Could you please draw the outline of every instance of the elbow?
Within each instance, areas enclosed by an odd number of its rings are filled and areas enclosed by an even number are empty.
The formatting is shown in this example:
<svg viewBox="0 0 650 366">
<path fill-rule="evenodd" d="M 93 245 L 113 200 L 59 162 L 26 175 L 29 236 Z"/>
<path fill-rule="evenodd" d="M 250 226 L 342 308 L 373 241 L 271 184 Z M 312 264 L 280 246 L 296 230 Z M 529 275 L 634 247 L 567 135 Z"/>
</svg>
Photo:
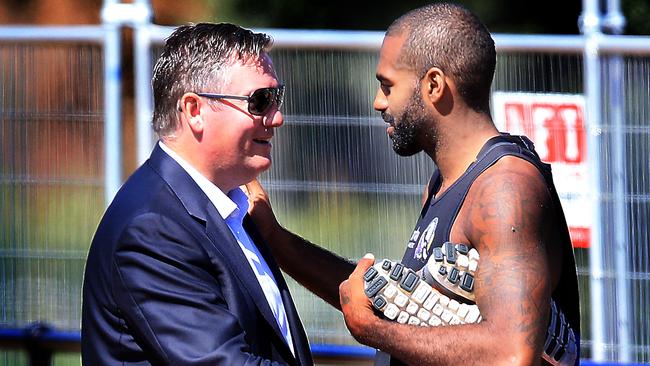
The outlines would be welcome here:
<svg viewBox="0 0 650 366">
<path fill-rule="evenodd" d="M 541 361 L 541 345 L 537 346 L 532 344 L 522 337 L 514 337 L 494 337 L 498 339 L 491 343 L 490 362 L 491 365 L 508 366 L 523 366 L 540 365 Z"/>
<path fill-rule="evenodd" d="M 515 350 L 503 350 L 499 352 L 492 352 L 488 358 L 484 358 L 486 364 L 498 366 L 522 366 L 541 365 L 541 354 L 535 355 L 531 352 L 527 352 Z M 509 348 L 507 345 L 505 348 Z"/>
<path fill-rule="evenodd" d="M 501 358 L 502 362 L 497 363 L 501 365 L 518 366 L 524 366 L 539 365 L 541 360 L 541 353 L 535 352 L 535 350 L 528 347 L 522 348 L 514 347 L 504 353 Z"/>
<path fill-rule="evenodd" d="M 540 357 L 522 357 L 519 355 L 514 355 L 504 362 L 504 365 L 508 365 L 513 366 L 513 365 L 524 366 L 539 365 L 541 360 Z"/>
</svg>

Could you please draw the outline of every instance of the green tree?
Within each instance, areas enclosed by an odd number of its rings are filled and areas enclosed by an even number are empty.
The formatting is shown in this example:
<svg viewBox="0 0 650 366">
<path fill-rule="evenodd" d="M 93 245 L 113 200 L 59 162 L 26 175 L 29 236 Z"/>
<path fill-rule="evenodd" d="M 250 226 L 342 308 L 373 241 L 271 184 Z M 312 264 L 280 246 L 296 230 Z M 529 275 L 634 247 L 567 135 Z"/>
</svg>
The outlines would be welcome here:
<svg viewBox="0 0 650 366">
<path fill-rule="evenodd" d="M 262 27 L 308 29 L 384 30 L 395 18 L 409 10 L 432 2 L 420 0 L 385 1 L 379 0 L 334 0 L 313 2 L 302 0 L 231 0 L 213 1 L 205 0 L 205 4 L 211 10 L 205 15 L 213 21 L 231 21 L 250 27 Z M 578 20 L 582 10 L 581 1 L 551 0 L 541 1 L 500 0 L 459 0 L 465 5 L 477 13 L 494 33 L 565 34 L 579 34 Z M 650 16 L 650 3 L 646 0 L 625 0 L 622 9 L 627 21 L 626 34 L 650 34 L 650 25 L 647 21 Z"/>
</svg>

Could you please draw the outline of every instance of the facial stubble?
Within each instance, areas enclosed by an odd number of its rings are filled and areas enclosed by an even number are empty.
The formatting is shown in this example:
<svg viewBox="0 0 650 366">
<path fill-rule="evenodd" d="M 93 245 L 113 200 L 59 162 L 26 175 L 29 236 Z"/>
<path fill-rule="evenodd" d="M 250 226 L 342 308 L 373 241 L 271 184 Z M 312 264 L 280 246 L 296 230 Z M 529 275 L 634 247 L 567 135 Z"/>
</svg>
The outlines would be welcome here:
<svg viewBox="0 0 650 366">
<path fill-rule="evenodd" d="M 432 125 L 428 120 L 432 117 L 427 116 L 424 104 L 421 97 L 419 87 L 416 87 L 409 100 L 408 104 L 400 115 L 396 117 L 387 113 L 382 114 L 383 119 L 393 127 L 393 132 L 390 136 L 393 144 L 393 149 L 399 156 L 411 156 L 423 150 L 424 147 L 422 141 L 432 140 L 436 137 L 426 129 L 428 125 Z M 436 141 L 429 141 L 430 144 Z"/>
</svg>

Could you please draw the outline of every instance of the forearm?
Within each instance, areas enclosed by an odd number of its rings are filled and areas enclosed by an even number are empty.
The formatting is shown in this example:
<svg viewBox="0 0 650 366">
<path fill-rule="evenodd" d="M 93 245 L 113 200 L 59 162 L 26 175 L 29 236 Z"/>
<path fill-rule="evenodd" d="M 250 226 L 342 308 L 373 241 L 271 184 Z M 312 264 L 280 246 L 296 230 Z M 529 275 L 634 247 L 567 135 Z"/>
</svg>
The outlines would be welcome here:
<svg viewBox="0 0 650 366">
<path fill-rule="evenodd" d="M 340 310 L 339 293 L 339 284 L 346 280 L 355 267 L 354 263 L 336 254 L 316 245 L 297 235 L 283 228 L 278 228 L 268 239 L 274 255 L 280 266 L 286 273 L 297 281 L 303 286 L 336 308 Z"/>
<path fill-rule="evenodd" d="M 278 222 L 273 213 L 268 196 L 257 180 L 253 180 L 245 186 L 251 202 L 249 212 L 261 235 L 271 248 L 273 254 L 282 270 L 312 292 L 336 308 L 340 310 L 339 293 L 338 289 L 341 282 L 345 281 L 355 268 L 355 264 L 325 249 L 313 244 L 299 236 L 283 228 Z"/>
<path fill-rule="evenodd" d="M 449 327 L 423 327 L 401 324 L 380 319 L 365 334 L 364 338 L 358 340 L 367 345 L 376 348 L 388 353 L 409 365 L 448 365 L 452 364 L 475 365 L 537 365 L 540 361 L 539 353 L 535 349 L 528 346 L 508 334 L 501 329 L 497 330 L 487 322 L 469 325 L 460 325 Z"/>
<path fill-rule="evenodd" d="M 431 327 L 404 325 L 379 317 L 364 292 L 364 274 L 374 261 L 371 257 L 363 257 L 354 272 L 340 287 L 341 301 L 346 324 L 352 335 L 360 342 L 369 346 L 380 349 L 409 364 L 414 365 L 484 364 L 533 365 L 540 362 L 542 346 L 546 329 L 548 306 L 535 306 L 538 301 L 520 291 L 511 288 L 507 282 L 497 276 L 476 276 L 481 282 L 476 284 L 477 304 L 481 310 L 483 320 L 477 324 Z M 509 291 L 504 293 L 500 284 L 505 284 Z M 513 275 L 499 266 L 506 275 Z M 535 295 L 539 295 L 538 291 L 533 291 Z"/>
</svg>

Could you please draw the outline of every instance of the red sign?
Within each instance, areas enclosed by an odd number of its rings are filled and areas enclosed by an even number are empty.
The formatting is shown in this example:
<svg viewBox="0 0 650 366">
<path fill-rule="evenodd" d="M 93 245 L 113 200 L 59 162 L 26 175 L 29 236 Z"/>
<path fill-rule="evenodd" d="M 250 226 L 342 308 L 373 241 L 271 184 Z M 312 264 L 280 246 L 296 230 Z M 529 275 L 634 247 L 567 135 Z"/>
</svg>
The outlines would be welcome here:
<svg viewBox="0 0 650 366">
<path fill-rule="evenodd" d="M 517 134 L 525 135 L 533 141 L 537 152 L 543 161 L 552 164 L 554 179 L 568 223 L 574 247 L 586 248 L 589 246 L 590 228 L 589 215 L 584 214 L 590 211 L 586 170 L 586 138 L 584 125 L 584 97 L 577 95 L 510 93 L 495 92 L 493 96 L 493 114 L 496 126 L 502 131 Z"/>
<path fill-rule="evenodd" d="M 574 103 L 562 103 L 558 104 L 516 101 L 506 101 L 503 107 L 505 111 L 505 131 L 520 131 L 535 142 L 537 152 L 543 160 L 550 163 L 561 162 L 569 164 L 583 163 L 586 156 L 584 121 L 582 107 Z"/>
</svg>

